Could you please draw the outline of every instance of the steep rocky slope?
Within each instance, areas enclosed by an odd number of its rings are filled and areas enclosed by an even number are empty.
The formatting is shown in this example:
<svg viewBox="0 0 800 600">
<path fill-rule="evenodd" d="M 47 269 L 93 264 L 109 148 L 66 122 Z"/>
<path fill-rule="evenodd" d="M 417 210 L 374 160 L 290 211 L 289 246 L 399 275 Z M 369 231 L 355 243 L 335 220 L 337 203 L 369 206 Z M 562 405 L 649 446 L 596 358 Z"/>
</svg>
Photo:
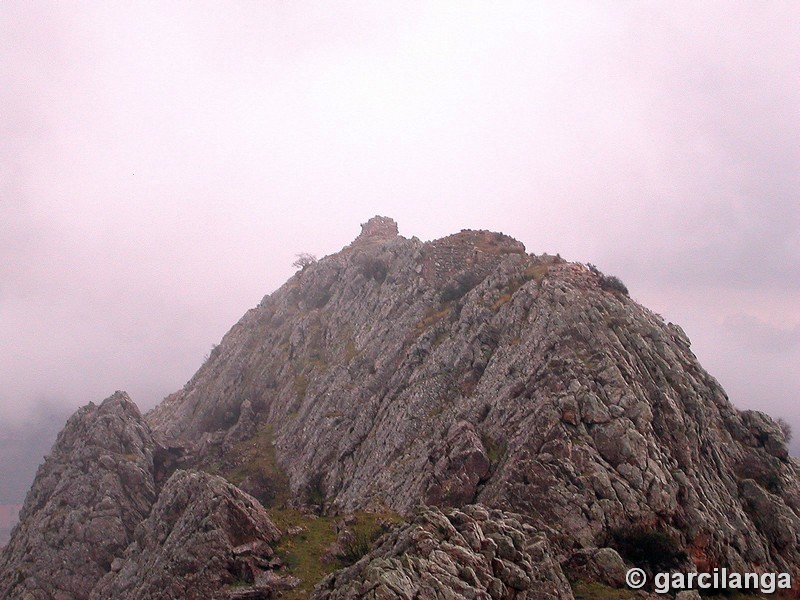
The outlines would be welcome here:
<svg viewBox="0 0 800 600">
<path fill-rule="evenodd" d="M 270 546 L 281 536 L 260 503 L 219 477 L 197 472 L 176 471 L 159 487 L 170 454 L 156 444 L 151 431 L 127 395 L 119 391 L 99 405 L 89 404 L 71 417 L 37 476 L 23 507 L 20 523 L 0 557 L 0 599 L 98 599 L 229 598 L 237 596 L 228 588 L 235 583 L 264 597 L 285 586 L 283 576 L 273 572 L 281 563 L 275 560 Z"/>
<path fill-rule="evenodd" d="M 124 393 L 82 409 L 70 420 L 37 477 L 8 546 L 0 556 L 0 597 L 153 598 L 169 589 L 168 597 L 267 598 L 292 584 L 272 552 L 280 536 L 263 508 L 285 503 L 330 514 L 379 509 L 408 515 L 409 521 L 386 534 L 362 560 L 321 582 L 315 597 L 572 598 L 564 575 L 620 586 L 626 565 L 636 564 L 653 571 L 672 567 L 796 572 L 800 563 L 800 464 L 788 456 L 783 431 L 764 413 L 736 411 L 717 382 L 700 367 L 682 330 L 632 301 L 619 281 L 589 267 L 550 256 L 530 256 L 519 241 L 488 231 L 466 231 L 428 243 L 401 237 L 391 219 L 374 218 L 350 246 L 304 268 L 240 319 L 193 378 L 143 419 Z"/>
<path fill-rule="evenodd" d="M 131 542 L 134 529 L 149 513 L 156 494 L 153 472 L 153 455 L 155 448 L 151 432 L 136 407 L 124 393 L 117 393 L 98 406 L 90 403 L 70 418 L 46 461 L 39 469 L 9 543 L 0 555 L 0 598 L 21 598 L 30 592 L 36 598 L 85 598 L 94 585 L 110 568 L 112 562 Z"/>
<path fill-rule="evenodd" d="M 361 236 L 345 249 L 303 269 L 237 323 L 186 387 L 169 398 L 147 417 L 157 434 L 177 446 L 202 438 L 199 454 L 227 456 L 240 429 L 269 426 L 277 461 L 288 475 L 293 497 L 321 503 L 330 511 L 385 506 L 404 513 L 421 501 L 446 507 L 478 502 L 531 515 L 544 526 L 558 524 L 550 538 L 562 552 L 609 545 L 628 528 L 660 532 L 675 540 L 699 567 L 794 569 L 800 562 L 800 492 L 797 463 L 788 457 L 781 429 L 765 414 L 735 410 L 719 385 L 697 362 L 684 331 L 635 303 L 610 278 L 582 265 L 525 254 L 522 244 L 498 233 L 467 231 L 429 243 L 401 237 L 383 220 L 367 223 Z M 254 492 L 271 485 L 254 475 L 242 485 Z"/>
</svg>

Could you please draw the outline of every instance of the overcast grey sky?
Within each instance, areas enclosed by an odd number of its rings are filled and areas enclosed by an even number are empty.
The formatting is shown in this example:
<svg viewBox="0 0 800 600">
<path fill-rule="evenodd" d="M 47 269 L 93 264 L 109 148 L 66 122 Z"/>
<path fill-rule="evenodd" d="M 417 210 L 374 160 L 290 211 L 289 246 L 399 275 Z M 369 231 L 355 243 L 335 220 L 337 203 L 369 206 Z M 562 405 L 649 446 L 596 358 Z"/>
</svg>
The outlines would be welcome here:
<svg viewBox="0 0 800 600">
<path fill-rule="evenodd" d="M 285 2 L 35 2 L 4 0 L 0 7 L 0 418 L 7 424 L 40 417 L 49 402 L 73 408 L 125 388 L 144 409 L 184 385 L 210 348 L 241 315 L 290 276 L 295 252 L 333 253 L 351 241 L 374 214 L 393 216 L 403 235 L 431 239 L 469 227 L 503 231 L 526 243 L 528 250 L 595 264 L 626 282 L 634 298 L 685 328 L 703 365 L 722 382 L 735 405 L 786 417 L 800 434 L 800 212 L 800 3 L 792 2 Z"/>
</svg>

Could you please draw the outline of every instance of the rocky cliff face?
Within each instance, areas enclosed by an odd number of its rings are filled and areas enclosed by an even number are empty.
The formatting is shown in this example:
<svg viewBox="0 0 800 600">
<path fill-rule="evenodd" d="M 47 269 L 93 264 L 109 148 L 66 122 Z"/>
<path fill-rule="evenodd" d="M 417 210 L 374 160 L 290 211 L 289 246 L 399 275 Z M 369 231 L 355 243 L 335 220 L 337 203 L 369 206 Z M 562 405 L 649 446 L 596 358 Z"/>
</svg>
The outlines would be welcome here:
<svg viewBox="0 0 800 600">
<path fill-rule="evenodd" d="M 717 382 L 700 367 L 682 330 L 635 303 L 617 282 L 592 269 L 554 257 L 528 255 L 520 242 L 498 233 L 468 230 L 430 243 L 400 237 L 393 221 L 382 217 L 365 224 L 359 237 L 340 252 L 305 267 L 234 326 L 189 383 L 142 419 L 123 395 L 81 410 L 68 424 L 27 498 L 21 522 L 0 561 L 0 590 L 57 589 L 78 599 L 90 587 L 97 597 L 121 594 L 144 598 L 167 585 L 165 566 L 187 545 L 206 538 L 191 529 L 202 513 L 247 515 L 242 524 L 226 529 L 229 516 L 213 521 L 209 547 L 220 557 L 214 582 L 222 590 L 243 567 L 229 556 L 245 537 L 269 546 L 277 539 L 257 503 L 307 505 L 329 514 L 376 508 L 410 515 L 420 502 L 443 509 L 425 509 L 355 566 L 325 581 L 318 597 L 394 597 L 373 592 L 382 585 L 400 595 L 433 588 L 457 596 L 466 588 L 476 597 L 571 597 L 563 572 L 619 585 L 625 561 L 654 569 L 672 566 L 795 572 L 800 561 L 800 465 L 788 455 L 782 431 L 766 414 L 736 411 Z M 56 557 L 74 557 L 74 573 L 41 578 L 38 565 Z M 172 471 L 177 466 L 200 468 L 223 475 L 256 498 L 250 501 L 218 479 Z M 472 543 L 496 534 L 513 541 L 504 558 Z M 91 523 L 111 518 L 114 534 L 95 547 Z M 180 495 L 184 485 L 215 491 L 195 505 Z M 112 427 L 113 449 L 92 434 L 95 421 Z M 224 493 L 239 507 L 233 513 L 211 501 Z M 184 561 L 183 580 L 207 563 Z M 433 577 L 432 557 L 454 565 Z M 254 560 L 269 572 L 269 552 L 262 548 Z M 659 556 L 641 556 L 641 547 L 660 547 Z M 100 482 L 105 493 L 76 492 Z M 124 427 L 105 413 L 129 415 Z"/>
<path fill-rule="evenodd" d="M 270 520 L 266 510 L 255 500 L 220 478 L 197 472 L 178 471 L 169 479 L 148 516 L 136 529 L 133 542 L 111 568 L 109 573 L 94 587 L 91 595 L 92 599 L 120 598 L 156 600 L 164 598 L 226 598 L 226 586 L 273 583 L 272 570 L 277 566 L 271 546 L 280 538 L 280 532 Z"/>
<path fill-rule="evenodd" d="M 203 453 L 222 452 L 247 400 L 255 412 L 245 418 L 256 427 L 270 426 L 277 460 L 288 473 L 293 498 L 324 499 L 327 511 L 386 506 L 403 513 L 421 501 L 446 507 L 478 502 L 528 514 L 544 524 L 559 523 L 551 541 L 564 550 L 607 546 L 632 525 L 673 537 L 698 566 L 794 568 L 800 561 L 796 542 L 800 536 L 798 464 L 788 457 L 781 429 L 766 415 L 734 409 L 720 386 L 698 363 L 682 330 L 632 301 L 601 274 L 582 265 L 525 254 L 522 244 L 498 233 L 466 231 L 428 244 L 403 238 L 384 228 L 384 237 L 363 235 L 341 252 L 307 267 L 240 320 L 189 384 L 147 416 L 155 431 L 175 445 L 204 438 Z"/>
<path fill-rule="evenodd" d="M 98 406 L 90 404 L 71 417 L 58 437 L 52 453 L 40 468 L 20 514 L 20 521 L 0 558 L 0 598 L 22 598 L 29 592 L 35 598 L 44 597 L 85 598 L 93 586 L 109 569 L 112 562 L 129 544 L 136 526 L 149 512 L 155 497 L 153 474 L 154 445 L 150 429 L 126 394 L 118 392 Z"/>
<path fill-rule="evenodd" d="M 279 566 L 269 545 L 281 537 L 261 504 L 221 478 L 197 472 L 176 471 L 159 490 L 158 482 L 169 453 L 155 443 L 152 432 L 126 394 L 118 392 L 98 406 L 91 404 L 79 410 L 67 423 L 45 464 L 40 467 L 9 544 L 0 556 L 0 597 L 12 599 L 100 599 L 230 598 L 226 587 L 236 583 L 252 588 L 257 597 L 267 597 L 281 584 L 281 577 L 270 572 Z"/>
</svg>

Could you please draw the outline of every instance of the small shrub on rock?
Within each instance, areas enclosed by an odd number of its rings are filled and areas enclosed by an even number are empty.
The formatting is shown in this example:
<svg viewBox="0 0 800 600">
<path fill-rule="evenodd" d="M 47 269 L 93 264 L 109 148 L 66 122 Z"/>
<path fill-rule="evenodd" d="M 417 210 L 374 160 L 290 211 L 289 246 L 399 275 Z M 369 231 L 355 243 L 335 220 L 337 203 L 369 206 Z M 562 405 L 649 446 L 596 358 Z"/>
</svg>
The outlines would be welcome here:
<svg viewBox="0 0 800 600">
<path fill-rule="evenodd" d="M 616 276 L 609 276 L 603 275 L 600 279 L 600 285 L 603 290 L 615 292 L 628 296 L 629 292 L 624 283 Z"/>
<path fill-rule="evenodd" d="M 356 531 L 341 542 L 342 549 L 341 556 L 342 563 L 346 566 L 354 564 L 369 552 L 375 539 L 375 535 L 368 531 Z"/>
<path fill-rule="evenodd" d="M 369 257 L 362 261 L 359 266 L 361 271 L 364 276 L 372 279 L 381 284 L 385 280 L 387 273 L 387 265 L 383 260 L 373 257 Z"/>
<path fill-rule="evenodd" d="M 304 269 L 317 261 L 317 257 L 311 253 L 302 253 L 296 254 L 296 260 L 292 264 L 293 267 L 300 269 Z"/>
<path fill-rule="evenodd" d="M 598 277 L 600 287 L 605 291 L 620 293 L 626 296 L 629 296 L 629 292 L 627 286 L 616 276 L 603 274 L 597 266 L 591 263 L 587 263 L 587 267 L 590 271 L 592 273 Z"/>
<path fill-rule="evenodd" d="M 454 281 L 443 288 L 440 294 L 440 298 L 442 302 L 449 302 L 459 300 L 477 285 L 481 280 L 479 276 L 475 273 L 465 271 L 457 276 Z"/>
<path fill-rule="evenodd" d="M 325 474 L 320 471 L 313 474 L 306 483 L 304 496 L 310 504 L 320 506 L 324 503 L 327 497 L 327 493 L 325 487 Z"/>
</svg>

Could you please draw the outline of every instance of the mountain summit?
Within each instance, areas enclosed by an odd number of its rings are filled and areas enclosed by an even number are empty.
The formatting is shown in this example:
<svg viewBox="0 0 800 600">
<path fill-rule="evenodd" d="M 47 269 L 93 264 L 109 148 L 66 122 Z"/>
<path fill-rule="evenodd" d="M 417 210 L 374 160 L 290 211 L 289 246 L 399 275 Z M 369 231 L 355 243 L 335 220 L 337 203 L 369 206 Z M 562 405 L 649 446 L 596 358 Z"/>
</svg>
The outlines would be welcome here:
<svg viewBox="0 0 800 600">
<path fill-rule="evenodd" d="M 574 598 L 568 579 L 621 587 L 627 567 L 638 565 L 651 573 L 669 569 L 800 573 L 800 464 L 788 454 L 782 429 L 764 413 L 734 409 L 718 382 L 700 367 L 683 330 L 633 301 L 620 281 L 584 265 L 527 253 L 523 244 L 502 233 L 467 230 L 429 243 L 400 236 L 395 221 L 377 216 L 362 226 L 362 234 L 339 252 L 307 265 L 240 319 L 188 383 L 143 418 L 120 393 L 99 406 L 82 409 L 71 419 L 36 478 L 10 542 L 0 558 L 0 597 L 24 597 L 24 591 L 66 598 L 103 598 L 113 590 L 130 598 L 155 598 L 158 589 L 223 598 L 268 597 L 293 586 L 291 569 L 272 557 L 282 534 L 269 517 L 290 506 L 328 518 L 360 512 L 401 515 L 405 522 L 384 527 L 385 533 L 357 563 L 325 578 L 313 593 L 316 598 Z M 113 523 L 114 538 L 97 546 L 88 535 L 104 523 Z M 206 557 L 178 561 L 189 547 Z M 58 556 L 70 557 L 68 566 L 52 566 Z M 222 516 L 204 524 L 203 510 Z M 196 577 L 197 569 L 212 569 L 202 582 Z M 251 585 L 245 597 L 235 582 Z M 199 532 L 213 531 L 213 544 Z"/>
</svg>

